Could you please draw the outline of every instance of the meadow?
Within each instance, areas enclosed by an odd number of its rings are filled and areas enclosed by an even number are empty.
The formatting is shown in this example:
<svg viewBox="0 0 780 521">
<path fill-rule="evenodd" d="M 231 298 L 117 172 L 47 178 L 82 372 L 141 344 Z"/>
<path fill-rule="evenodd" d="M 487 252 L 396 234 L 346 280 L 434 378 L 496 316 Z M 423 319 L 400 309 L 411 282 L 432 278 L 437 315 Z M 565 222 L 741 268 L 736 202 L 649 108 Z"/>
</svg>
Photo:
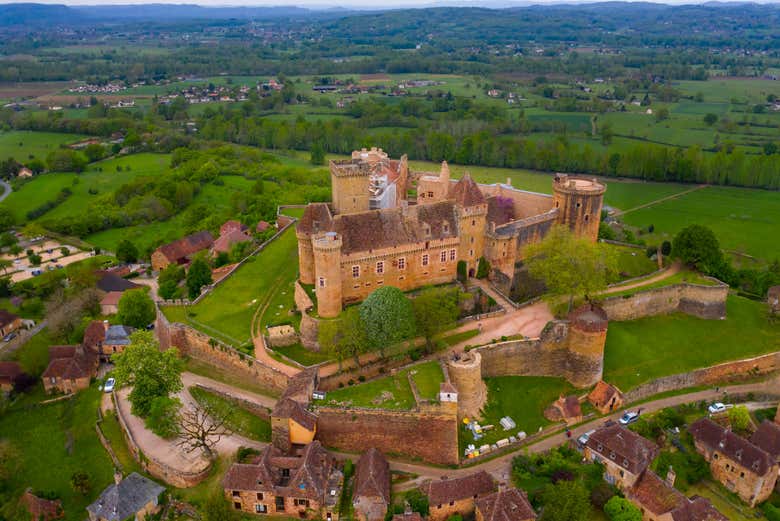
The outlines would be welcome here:
<svg viewBox="0 0 780 521">
<path fill-rule="evenodd" d="M 32 131 L 15 131 L 0 131 L 0 161 L 12 158 L 23 163 L 34 157 L 44 160 L 49 153 L 64 144 L 74 143 L 86 137 L 81 135 L 60 133 Z"/>
</svg>

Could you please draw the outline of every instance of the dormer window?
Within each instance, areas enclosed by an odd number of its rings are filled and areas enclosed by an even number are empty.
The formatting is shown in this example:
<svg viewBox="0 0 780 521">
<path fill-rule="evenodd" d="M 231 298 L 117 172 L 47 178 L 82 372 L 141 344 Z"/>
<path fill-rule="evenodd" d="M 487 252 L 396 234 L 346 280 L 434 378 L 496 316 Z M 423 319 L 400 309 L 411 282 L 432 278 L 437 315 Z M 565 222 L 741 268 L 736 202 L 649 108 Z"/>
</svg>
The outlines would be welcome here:
<svg viewBox="0 0 780 521">
<path fill-rule="evenodd" d="M 616 456 L 617 455 L 613 452 L 610 452 L 610 459 L 615 460 Z"/>
</svg>

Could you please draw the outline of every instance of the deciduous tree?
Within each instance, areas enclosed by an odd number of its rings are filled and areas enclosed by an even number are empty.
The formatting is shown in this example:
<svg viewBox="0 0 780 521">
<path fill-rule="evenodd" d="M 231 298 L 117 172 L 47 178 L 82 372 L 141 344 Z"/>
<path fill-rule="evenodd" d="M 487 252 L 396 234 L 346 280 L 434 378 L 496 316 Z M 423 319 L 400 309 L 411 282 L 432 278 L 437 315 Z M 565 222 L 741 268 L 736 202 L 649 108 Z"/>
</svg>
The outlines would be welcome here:
<svg viewBox="0 0 780 521">
<path fill-rule="evenodd" d="M 361 320 L 364 325 L 368 342 L 371 347 L 379 350 L 383 357 L 385 348 L 413 336 L 416 330 L 414 310 L 411 302 L 400 289 L 392 286 L 384 286 L 372 292 L 360 306 L 359 311 Z"/>
<path fill-rule="evenodd" d="M 192 262 L 187 273 L 186 282 L 190 299 L 194 299 L 199 296 L 202 288 L 212 282 L 211 270 L 207 262 L 202 258 L 199 257 L 192 261 Z"/>
<path fill-rule="evenodd" d="M 179 433 L 179 440 L 177 444 L 189 452 L 200 450 L 211 460 L 214 456 L 213 448 L 223 436 L 229 435 L 231 431 L 227 428 L 226 423 L 230 414 L 230 409 L 221 410 L 205 403 L 201 404 L 196 402 L 192 407 L 185 410 L 180 414 Z"/>
<path fill-rule="evenodd" d="M 542 494 L 543 512 L 540 521 L 586 521 L 590 518 L 591 508 L 587 489 L 581 481 L 560 481 L 554 485 L 548 485 Z"/>
<path fill-rule="evenodd" d="M 146 288 L 140 288 L 124 292 L 118 303 L 118 317 L 122 324 L 137 328 L 142 328 L 153 322 L 156 315 L 156 311 L 154 303 L 147 293 Z"/>
<path fill-rule="evenodd" d="M 617 496 L 613 496 L 606 504 L 604 507 L 604 511 L 611 521 L 641 521 L 642 517 L 641 510 L 627 499 Z"/>
<path fill-rule="evenodd" d="M 429 288 L 424 290 L 412 301 L 418 333 L 426 339 L 426 351 L 430 353 L 434 350 L 433 338 L 438 334 L 454 326 L 458 316 L 458 290 L 447 288 Z"/>
</svg>

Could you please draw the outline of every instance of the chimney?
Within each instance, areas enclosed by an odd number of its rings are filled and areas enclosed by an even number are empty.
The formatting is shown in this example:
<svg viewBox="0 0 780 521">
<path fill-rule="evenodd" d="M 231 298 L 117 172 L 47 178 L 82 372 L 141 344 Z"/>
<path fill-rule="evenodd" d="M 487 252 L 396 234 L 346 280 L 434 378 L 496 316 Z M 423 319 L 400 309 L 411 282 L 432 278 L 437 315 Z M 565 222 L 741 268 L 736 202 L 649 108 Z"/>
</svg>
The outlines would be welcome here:
<svg viewBox="0 0 780 521">
<path fill-rule="evenodd" d="M 506 185 L 511 186 L 512 186 L 512 182 L 511 177 L 507 177 L 506 180 Z"/>
<path fill-rule="evenodd" d="M 674 467 L 670 465 L 667 472 L 666 479 L 666 484 L 671 487 L 674 487 L 676 479 L 676 474 L 673 468 Z"/>
<path fill-rule="evenodd" d="M 116 485 L 119 485 L 123 478 L 122 474 L 119 470 L 115 469 L 114 474 L 114 480 Z"/>
<path fill-rule="evenodd" d="M 109 322 L 108 320 L 104 320 L 103 322 L 104 330 L 107 331 L 109 327 Z"/>
<path fill-rule="evenodd" d="M 440 173 L 440 180 L 446 185 L 448 185 L 450 181 L 450 171 L 448 165 L 446 161 L 442 161 Z"/>
</svg>

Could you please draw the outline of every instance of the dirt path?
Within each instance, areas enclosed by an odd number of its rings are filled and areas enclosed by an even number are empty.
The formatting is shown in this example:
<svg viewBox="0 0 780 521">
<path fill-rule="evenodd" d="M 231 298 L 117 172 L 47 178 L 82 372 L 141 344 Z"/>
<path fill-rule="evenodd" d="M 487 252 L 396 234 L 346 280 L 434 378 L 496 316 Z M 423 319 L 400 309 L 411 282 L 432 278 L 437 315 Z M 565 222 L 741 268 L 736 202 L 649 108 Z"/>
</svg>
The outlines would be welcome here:
<svg viewBox="0 0 780 521">
<path fill-rule="evenodd" d="M 599 295 L 607 295 L 645 286 L 650 285 L 656 282 L 664 280 L 680 272 L 681 266 L 679 262 L 675 262 L 667 269 L 651 277 L 626 284 L 612 286 L 605 290 L 599 293 Z"/>
<path fill-rule="evenodd" d="M 634 211 L 640 210 L 663 202 L 681 197 L 696 191 L 706 188 L 709 185 L 697 185 L 696 187 L 652 201 L 626 210 L 618 210 L 612 214 L 613 216 L 618 217 Z"/>
<path fill-rule="evenodd" d="M 234 397 L 243 399 L 260 405 L 272 410 L 276 403 L 276 399 L 271 397 L 234 387 L 207 377 L 188 372 L 184 372 L 181 374 L 183 386 L 186 388 L 199 384 L 221 391 Z"/>
</svg>

